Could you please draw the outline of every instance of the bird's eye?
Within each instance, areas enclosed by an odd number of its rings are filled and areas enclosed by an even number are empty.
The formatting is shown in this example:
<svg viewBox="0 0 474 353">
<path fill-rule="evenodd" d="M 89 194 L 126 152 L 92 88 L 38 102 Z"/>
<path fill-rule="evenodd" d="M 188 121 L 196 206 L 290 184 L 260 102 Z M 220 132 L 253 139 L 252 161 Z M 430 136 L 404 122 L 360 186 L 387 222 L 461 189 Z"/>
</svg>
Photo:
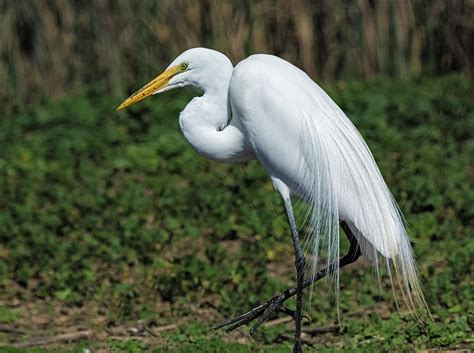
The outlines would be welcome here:
<svg viewBox="0 0 474 353">
<path fill-rule="evenodd" d="M 188 68 L 188 64 L 186 63 L 182 63 L 180 66 L 181 70 L 183 71 L 187 69 Z"/>
</svg>

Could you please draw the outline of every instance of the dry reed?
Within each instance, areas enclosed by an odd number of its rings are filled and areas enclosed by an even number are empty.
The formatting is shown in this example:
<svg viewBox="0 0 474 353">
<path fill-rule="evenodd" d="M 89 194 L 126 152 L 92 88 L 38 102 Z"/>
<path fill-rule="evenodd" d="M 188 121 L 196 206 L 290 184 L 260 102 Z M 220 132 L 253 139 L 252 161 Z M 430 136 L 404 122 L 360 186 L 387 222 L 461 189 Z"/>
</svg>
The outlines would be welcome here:
<svg viewBox="0 0 474 353">
<path fill-rule="evenodd" d="M 313 78 L 325 81 L 350 77 L 367 78 L 380 75 L 404 78 L 427 74 L 435 75 L 455 71 L 470 75 L 472 68 L 472 53 L 473 2 L 468 0 L 432 1 L 396 0 L 333 0 L 277 0 L 239 1 L 209 0 L 189 1 L 163 0 L 159 1 L 93 0 L 87 1 L 57 0 L 46 1 L 2 0 L 0 7 L 0 104 L 15 99 L 22 103 L 34 101 L 41 96 L 56 96 L 82 85 L 94 82 L 104 85 L 112 95 L 122 95 L 139 84 L 137 80 L 157 73 L 178 53 L 192 46 L 205 46 L 224 51 L 235 63 L 251 53 L 264 52 L 281 56 L 306 70 Z"/>
</svg>

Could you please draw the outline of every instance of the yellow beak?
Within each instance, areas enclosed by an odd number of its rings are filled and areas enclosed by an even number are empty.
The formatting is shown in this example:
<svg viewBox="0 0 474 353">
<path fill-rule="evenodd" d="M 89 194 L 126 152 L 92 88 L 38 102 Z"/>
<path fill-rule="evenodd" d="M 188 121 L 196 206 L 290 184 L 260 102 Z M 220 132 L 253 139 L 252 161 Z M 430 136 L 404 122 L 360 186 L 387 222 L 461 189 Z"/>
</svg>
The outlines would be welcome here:
<svg viewBox="0 0 474 353">
<path fill-rule="evenodd" d="M 180 70 L 180 66 L 178 65 L 168 69 L 140 89 L 129 97 L 123 102 L 115 109 L 116 111 L 124 109 L 138 102 L 155 93 L 161 89 L 166 87 L 170 79 Z"/>
</svg>

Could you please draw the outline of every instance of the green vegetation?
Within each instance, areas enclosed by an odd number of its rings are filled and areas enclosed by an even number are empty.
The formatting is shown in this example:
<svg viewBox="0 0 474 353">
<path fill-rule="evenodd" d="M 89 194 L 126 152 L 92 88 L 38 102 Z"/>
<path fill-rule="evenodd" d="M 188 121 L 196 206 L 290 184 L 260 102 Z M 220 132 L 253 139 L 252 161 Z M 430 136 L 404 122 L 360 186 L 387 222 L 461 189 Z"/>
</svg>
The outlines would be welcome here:
<svg viewBox="0 0 474 353">
<path fill-rule="evenodd" d="M 59 328 L 89 327 L 98 333 L 96 338 L 55 351 L 82 352 L 85 347 L 106 348 L 118 352 L 137 352 L 145 350 L 159 352 L 287 352 L 291 344 L 291 333 L 284 324 L 263 327 L 250 342 L 243 331 L 227 335 L 207 330 L 210 324 L 226 316 L 243 312 L 293 283 L 293 254 L 281 203 L 263 169 L 255 162 L 239 165 L 223 165 L 200 158 L 187 144 L 178 128 L 178 113 L 195 92 L 166 93 L 119 113 L 111 112 L 118 102 L 99 89 L 91 88 L 57 101 L 47 101 L 26 110 L 8 106 L 0 121 L 0 261 L 0 325 L 16 325 L 27 334 L 15 336 L 0 332 L 0 341 L 27 341 L 40 329 L 55 335 Z M 386 282 L 380 292 L 371 269 L 354 265 L 341 275 L 341 331 L 306 336 L 307 343 L 325 353 L 340 349 L 352 352 L 407 351 L 434 348 L 467 348 L 473 343 L 474 292 L 472 288 L 474 212 L 473 162 L 474 150 L 474 107 L 472 82 L 454 75 L 440 78 L 403 81 L 340 82 L 327 88 L 335 100 L 346 111 L 368 142 L 389 185 L 407 219 L 425 291 L 436 325 L 418 326 L 408 314 L 397 312 Z M 105 323 L 113 320 L 117 326 L 144 320 L 158 327 L 175 324 L 155 337 L 118 339 L 104 333 Z M 335 310 L 323 284 L 318 284 L 313 290 L 310 327 L 327 327 L 338 323 Z M 46 327 L 31 321 L 31 312 L 61 324 Z M 56 350 L 3 348 L 5 352 L 52 352 Z"/>
</svg>

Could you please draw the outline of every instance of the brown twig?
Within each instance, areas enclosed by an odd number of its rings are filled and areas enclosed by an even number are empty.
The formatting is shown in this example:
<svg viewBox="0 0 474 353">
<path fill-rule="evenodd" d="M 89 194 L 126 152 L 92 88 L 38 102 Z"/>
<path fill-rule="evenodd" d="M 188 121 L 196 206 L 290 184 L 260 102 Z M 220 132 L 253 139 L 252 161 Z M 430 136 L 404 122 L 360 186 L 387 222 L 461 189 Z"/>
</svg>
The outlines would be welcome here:
<svg viewBox="0 0 474 353">
<path fill-rule="evenodd" d="M 0 325 L 0 332 L 9 333 L 17 335 L 23 335 L 24 333 L 24 332 L 18 329 L 14 328 L 10 326 L 4 325 Z"/>
<path fill-rule="evenodd" d="M 147 329 L 153 332 L 155 334 L 164 331 L 172 330 L 177 328 L 177 325 L 175 324 L 169 324 L 164 326 L 153 328 L 154 329 L 149 328 Z"/>
<path fill-rule="evenodd" d="M 302 328 L 302 331 L 308 334 L 313 335 L 329 333 L 339 332 L 340 329 L 339 326 L 329 326 L 325 327 L 317 327 L 313 328 L 305 327 Z"/>
<path fill-rule="evenodd" d="M 265 323 L 264 326 L 267 327 L 273 326 L 288 322 L 293 320 L 293 318 L 289 316 L 285 316 L 287 317 L 282 317 L 277 319 L 271 320 Z"/>
<path fill-rule="evenodd" d="M 302 334 L 301 339 L 303 344 L 313 344 L 317 342 L 316 339 L 312 338 L 305 334 Z M 278 337 L 281 339 L 288 340 L 290 341 L 294 340 L 294 334 L 286 332 L 287 333 L 281 333 Z"/>
<path fill-rule="evenodd" d="M 18 348 L 24 348 L 38 346 L 42 346 L 60 343 L 68 342 L 72 342 L 88 338 L 90 338 L 94 333 L 90 330 L 62 334 L 47 338 L 34 339 L 34 340 L 14 344 L 13 347 Z"/>
</svg>

